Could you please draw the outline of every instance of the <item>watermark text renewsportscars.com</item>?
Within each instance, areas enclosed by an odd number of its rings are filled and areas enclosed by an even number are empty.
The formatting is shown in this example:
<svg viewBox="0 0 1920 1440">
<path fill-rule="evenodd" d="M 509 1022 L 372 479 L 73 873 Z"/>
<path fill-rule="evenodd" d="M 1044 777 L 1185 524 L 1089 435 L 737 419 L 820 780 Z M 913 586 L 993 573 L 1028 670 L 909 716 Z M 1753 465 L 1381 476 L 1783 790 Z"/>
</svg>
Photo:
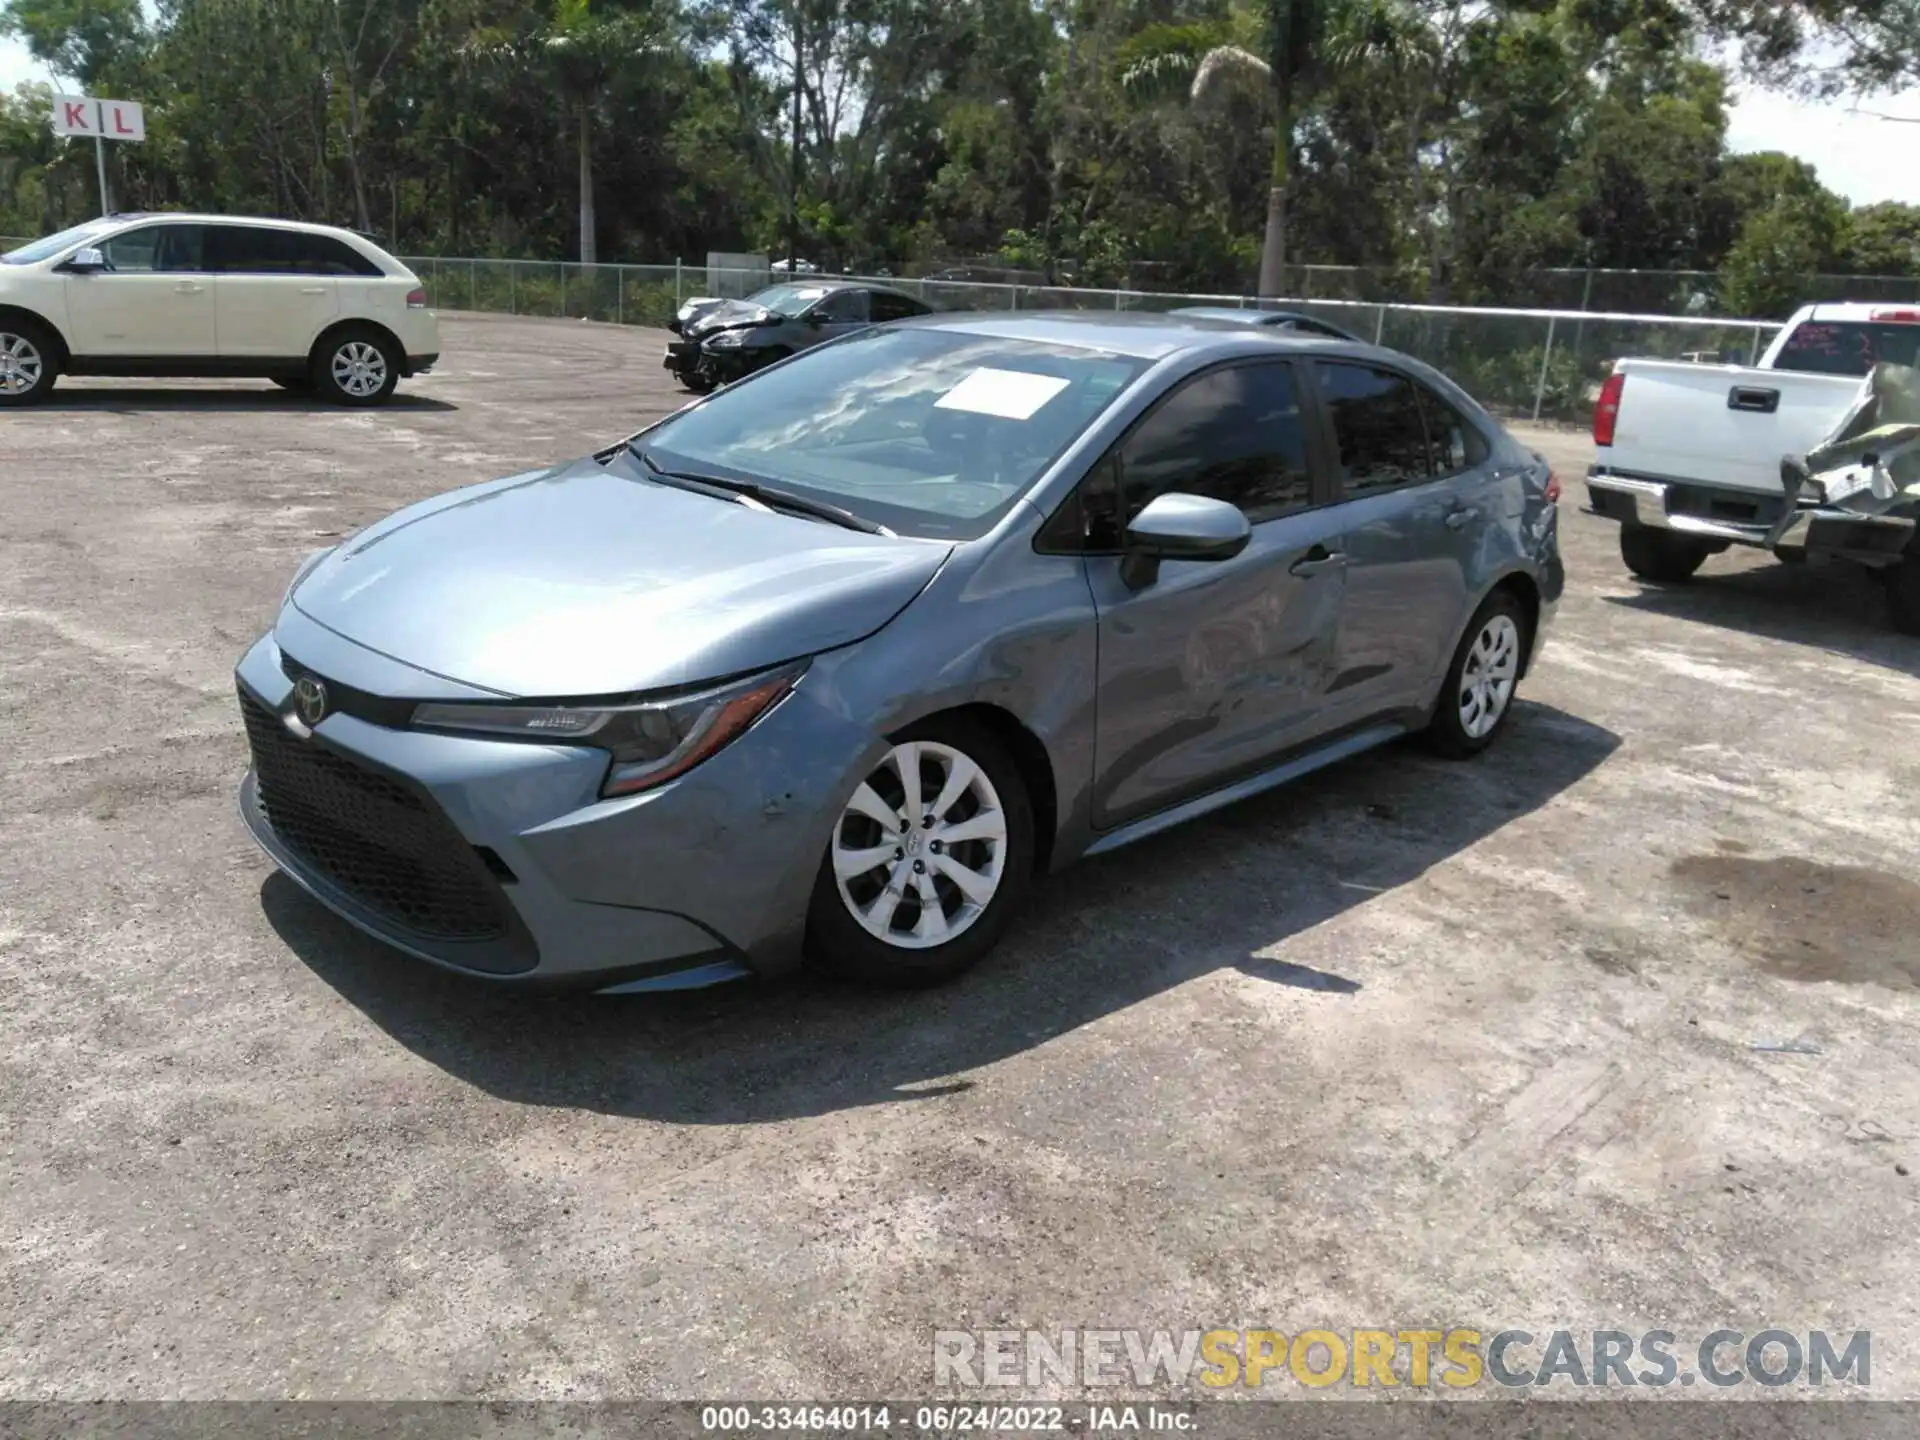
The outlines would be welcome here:
<svg viewBox="0 0 1920 1440">
<path fill-rule="evenodd" d="M 940 1330 L 933 1335 L 932 1358 L 935 1388 L 961 1391 L 1000 1388 L 1193 1386 L 1200 1392 L 1284 1386 L 1424 1389 L 1444 1393 L 1488 1386 L 1515 1388 L 1701 1387 L 1871 1385 L 1871 1332 L 1792 1331 L 1783 1328 L 1719 1329 L 1689 1337 L 1666 1330 L 1401 1328 L 1351 1330 L 1193 1329 Z"/>
</svg>

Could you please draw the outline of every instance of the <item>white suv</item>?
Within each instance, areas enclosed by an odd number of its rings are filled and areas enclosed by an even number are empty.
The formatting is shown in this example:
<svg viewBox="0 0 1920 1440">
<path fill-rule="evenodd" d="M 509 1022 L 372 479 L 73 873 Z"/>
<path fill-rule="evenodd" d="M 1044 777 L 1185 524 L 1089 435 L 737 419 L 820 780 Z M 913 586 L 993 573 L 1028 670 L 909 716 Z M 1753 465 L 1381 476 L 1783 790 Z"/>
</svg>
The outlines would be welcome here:
<svg viewBox="0 0 1920 1440">
<path fill-rule="evenodd" d="M 417 276 L 377 246 L 349 230 L 282 221 L 184 214 L 117 215 L 84 224 L 0 256 L 0 407 L 29 404 L 46 397 L 59 375 L 259 377 L 345 405 L 378 405 L 390 396 L 400 378 L 426 372 L 439 358 L 438 326 Z"/>
</svg>

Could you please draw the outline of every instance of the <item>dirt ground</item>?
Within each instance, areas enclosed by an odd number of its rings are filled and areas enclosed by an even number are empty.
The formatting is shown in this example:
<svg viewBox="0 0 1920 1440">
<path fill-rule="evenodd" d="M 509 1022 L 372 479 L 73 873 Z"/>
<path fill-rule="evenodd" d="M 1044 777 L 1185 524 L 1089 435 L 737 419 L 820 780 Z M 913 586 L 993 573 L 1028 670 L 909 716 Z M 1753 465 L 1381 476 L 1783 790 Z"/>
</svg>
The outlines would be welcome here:
<svg viewBox="0 0 1920 1440">
<path fill-rule="evenodd" d="M 658 368 L 660 334 L 577 323 L 448 318 L 445 367 L 381 413 L 333 412 L 258 385 L 70 384 L 47 407 L 0 418 L 0 1397 L 926 1397 L 933 1330 L 988 1327 L 1571 1328 L 1873 1331 L 1872 1393 L 1920 1397 L 1920 1029 L 1920 643 L 1892 635 L 1865 577 L 1720 556 L 1691 588 L 1643 589 L 1617 563 L 1613 527 L 1563 505 L 1571 588 L 1510 734 L 1480 761 L 1451 766 L 1396 747 L 1049 880 L 1016 935 L 976 975 L 931 995 L 870 995 L 804 981 L 655 999 L 523 999 L 431 972 L 334 921 L 257 855 L 232 810 L 245 753 L 229 675 L 303 553 L 420 496 L 587 450 L 682 402 Z M 1583 437 L 1532 433 L 1569 481 L 1585 471 Z"/>
</svg>

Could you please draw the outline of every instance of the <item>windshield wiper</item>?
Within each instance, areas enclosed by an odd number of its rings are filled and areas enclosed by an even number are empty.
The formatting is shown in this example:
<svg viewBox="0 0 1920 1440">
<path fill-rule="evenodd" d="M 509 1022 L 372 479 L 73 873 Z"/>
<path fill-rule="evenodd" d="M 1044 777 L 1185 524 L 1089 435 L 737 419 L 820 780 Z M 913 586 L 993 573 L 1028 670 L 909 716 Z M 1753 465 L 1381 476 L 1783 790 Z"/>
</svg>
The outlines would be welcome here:
<svg viewBox="0 0 1920 1440">
<path fill-rule="evenodd" d="M 663 467 L 636 444 L 628 447 L 641 459 L 655 477 L 687 489 L 713 494 L 717 497 L 756 502 L 769 509 L 784 509 L 864 533 L 893 536 L 895 532 L 841 507 L 773 487 L 699 473 L 671 471 Z"/>
</svg>

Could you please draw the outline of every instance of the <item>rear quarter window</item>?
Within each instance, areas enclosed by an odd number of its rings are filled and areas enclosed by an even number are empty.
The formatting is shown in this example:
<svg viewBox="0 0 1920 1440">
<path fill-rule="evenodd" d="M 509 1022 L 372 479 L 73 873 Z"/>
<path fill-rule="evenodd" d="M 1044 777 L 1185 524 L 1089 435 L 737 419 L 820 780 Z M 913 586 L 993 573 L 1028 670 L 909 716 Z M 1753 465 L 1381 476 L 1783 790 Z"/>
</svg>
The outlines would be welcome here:
<svg viewBox="0 0 1920 1440">
<path fill-rule="evenodd" d="M 1773 369 L 1865 377 L 1877 363 L 1886 362 L 1910 366 L 1920 363 L 1920 325 L 1883 322 L 1836 321 L 1805 321 L 1792 331 L 1775 360 Z"/>
</svg>

